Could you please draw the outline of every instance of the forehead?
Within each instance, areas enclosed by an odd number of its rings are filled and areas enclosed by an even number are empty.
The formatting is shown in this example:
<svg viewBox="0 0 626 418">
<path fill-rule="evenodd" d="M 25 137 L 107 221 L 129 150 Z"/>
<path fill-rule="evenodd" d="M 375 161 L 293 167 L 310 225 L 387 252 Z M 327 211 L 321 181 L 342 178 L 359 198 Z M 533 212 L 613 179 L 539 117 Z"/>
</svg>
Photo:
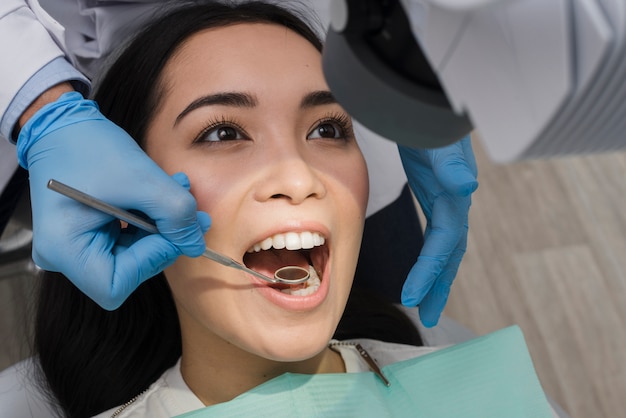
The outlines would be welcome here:
<svg viewBox="0 0 626 418">
<path fill-rule="evenodd" d="M 287 76 L 291 81 L 300 82 L 307 79 L 314 82 L 323 81 L 321 66 L 321 54 L 309 41 L 293 31 L 281 25 L 264 23 L 244 23 L 200 31 L 184 41 L 168 62 L 163 73 L 163 78 L 167 85 L 179 87 L 183 84 L 191 84 L 209 81 L 213 84 L 222 84 L 220 88 L 241 89 L 249 82 L 253 84 L 264 78 L 274 78 Z"/>
</svg>

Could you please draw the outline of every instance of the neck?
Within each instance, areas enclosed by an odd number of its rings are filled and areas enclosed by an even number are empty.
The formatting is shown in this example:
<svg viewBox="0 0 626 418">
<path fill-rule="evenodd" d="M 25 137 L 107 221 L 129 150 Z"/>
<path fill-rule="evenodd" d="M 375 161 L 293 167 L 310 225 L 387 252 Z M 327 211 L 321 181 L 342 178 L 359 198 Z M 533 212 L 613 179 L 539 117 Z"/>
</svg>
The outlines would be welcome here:
<svg viewBox="0 0 626 418">
<path fill-rule="evenodd" d="M 266 359 L 239 348 L 219 338 L 211 338 L 202 344 L 186 343 L 183 335 L 183 350 L 181 362 L 181 373 L 186 383 L 198 398 L 207 406 L 229 401 L 241 394 L 255 387 L 287 372 L 303 374 L 334 373 L 340 373 L 345 372 L 345 366 L 340 355 L 327 347 L 315 356 L 304 360 L 291 362 L 283 362 Z"/>
</svg>

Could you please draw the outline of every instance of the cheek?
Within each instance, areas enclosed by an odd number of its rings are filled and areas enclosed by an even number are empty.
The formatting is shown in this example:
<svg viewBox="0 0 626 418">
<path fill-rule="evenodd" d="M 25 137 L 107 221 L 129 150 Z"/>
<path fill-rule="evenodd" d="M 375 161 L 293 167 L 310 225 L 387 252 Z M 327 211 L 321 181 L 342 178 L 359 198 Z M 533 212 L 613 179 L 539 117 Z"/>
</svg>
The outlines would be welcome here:
<svg viewBox="0 0 626 418">
<path fill-rule="evenodd" d="M 335 227 L 337 231 L 341 231 L 341 242 L 336 248 L 337 263 L 347 270 L 340 270 L 341 276 L 352 277 L 355 269 L 360 248 L 369 189 L 369 184 L 366 165 L 362 156 L 359 152 L 358 155 L 348 159 L 343 159 L 343 164 L 335 164 L 328 167 L 326 174 L 333 178 L 335 186 L 333 190 L 337 216 Z"/>
<path fill-rule="evenodd" d="M 327 174 L 336 180 L 342 189 L 343 199 L 352 199 L 361 210 L 364 217 L 369 194 L 369 185 L 368 174 L 366 164 L 362 155 L 359 151 L 356 155 L 335 164 L 327 165 L 325 169 Z"/>
<path fill-rule="evenodd" d="M 185 173 L 189 179 L 190 185 L 190 191 L 195 197 L 197 204 L 197 210 L 205 211 L 213 216 L 215 211 L 220 209 L 220 202 L 228 198 L 229 191 L 234 190 L 241 171 L 235 164 L 226 164 L 218 159 L 211 158 L 207 158 L 200 153 L 188 153 L 182 156 L 177 156 L 170 153 L 169 157 L 161 159 L 153 158 L 164 171 L 170 175 L 180 172 Z"/>
<path fill-rule="evenodd" d="M 212 221 L 211 226 L 205 235 L 206 245 L 210 248 L 231 256 L 238 256 L 238 248 L 233 247 L 237 242 L 236 238 L 241 234 L 240 224 L 251 216 L 249 209 L 250 184 L 253 176 L 246 172 L 245 168 L 233 163 L 227 165 L 222 161 L 218 163 L 209 162 L 205 165 L 211 165 L 211 169 L 190 170 L 188 174 L 191 186 L 190 191 L 197 201 L 197 210 L 203 211 L 209 214 Z"/>
<path fill-rule="evenodd" d="M 189 177 L 191 186 L 190 191 L 196 199 L 197 203 L 197 209 L 209 213 L 213 218 L 216 214 L 215 211 L 220 209 L 220 203 L 227 199 L 227 193 L 231 188 L 231 184 L 220 177 L 218 182 L 216 177 L 203 171 L 199 172 L 192 171 L 186 173 Z"/>
<path fill-rule="evenodd" d="M 357 173 L 358 179 L 354 180 L 353 186 L 355 190 L 355 194 L 358 201 L 364 211 L 366 208 L 369 196 L 369 180 L 367 168 L 366 163 L 364 159 L 361 154 L 360 162 Z"/>
</svg>

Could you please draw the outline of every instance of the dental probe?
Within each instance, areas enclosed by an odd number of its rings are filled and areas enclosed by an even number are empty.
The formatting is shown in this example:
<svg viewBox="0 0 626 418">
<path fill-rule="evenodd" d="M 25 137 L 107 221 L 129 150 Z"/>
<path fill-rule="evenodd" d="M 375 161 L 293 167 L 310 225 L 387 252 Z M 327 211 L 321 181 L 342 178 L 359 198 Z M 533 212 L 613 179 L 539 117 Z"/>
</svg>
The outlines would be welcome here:
<svg viewBox="0 0 626 418">
<path fill-rule="evenodd" d="M 50 179 L 47 185 L 48 188 L 63 195 L 137 227 L 151 233 L 160 233 L 155 225 L 136 215 L 123 209 L 108 204 L 96 198 L 53 179 Z M 307 269 L 297 266 L 286 266 L 276 270 L 274 278 L 269 277 L 255 271 L 238 262 L 231 258 L 216 252 L 207 247 L 202 255 L 225 266 L 230 267 L 246 272 L 271 283 L 282 283 L 291 285 L 303 283 L 310 278 L 310 274 Z"/>
</svg>

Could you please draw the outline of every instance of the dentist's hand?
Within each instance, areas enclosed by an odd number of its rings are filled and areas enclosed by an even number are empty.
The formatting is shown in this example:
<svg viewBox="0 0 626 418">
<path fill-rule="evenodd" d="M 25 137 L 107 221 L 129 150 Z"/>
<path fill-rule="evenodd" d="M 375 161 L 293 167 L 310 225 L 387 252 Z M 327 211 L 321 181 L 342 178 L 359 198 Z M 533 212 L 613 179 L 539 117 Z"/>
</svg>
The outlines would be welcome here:
<svg viewBox="0 0 626 418">
<path fill-rule="evenodd" d="M 44 269 L 63 273 L 83 292 L 106 310 L 116 309 L 143 282 L 174 262 L 179 255 L 198 256 L 206 249 L 203 234 L 210 227 L 210 218 L 205 212 L 196 212 L 196 202 L 188 190 L 189 184 L 187 177 L 181 173 L 170 177 L 147 156 L 127 133 L 101 114 L 95 102 L 83 99 L 79 92 L 64 93 L 57 101 L 48 104 L 35 113 L 21 129 L 18 140 L 18 158 L 22 166 L 29 170 L 33 223 L 33 259 L 38 266 Z M 113 205 L 142 212 L 154 221 L 161 234 L 150 235 L 132 228 L 122 230 L 119 222 L 104 214 L 47 189 L 48 179 L 58 180 Z"/>
<path fill-rule="evenodd" d="M 416 263 L 411 270 L 402 290 L 402 303 L 407 306 L 419 306 L 420 319 L 425 326 L 430 327 L 436 325 L 447 301 L 451 286 L 466 248 L 469 208 L 471 204 L 471 194 L 478 188 L 476 164 L 469 136 L 456 143 L 442 148 L 430 150 L 414 149 L 399 145 L 400 156 L 412 190 L 420 204 L 427 220 L 424 245 Z"/>
</svg>

